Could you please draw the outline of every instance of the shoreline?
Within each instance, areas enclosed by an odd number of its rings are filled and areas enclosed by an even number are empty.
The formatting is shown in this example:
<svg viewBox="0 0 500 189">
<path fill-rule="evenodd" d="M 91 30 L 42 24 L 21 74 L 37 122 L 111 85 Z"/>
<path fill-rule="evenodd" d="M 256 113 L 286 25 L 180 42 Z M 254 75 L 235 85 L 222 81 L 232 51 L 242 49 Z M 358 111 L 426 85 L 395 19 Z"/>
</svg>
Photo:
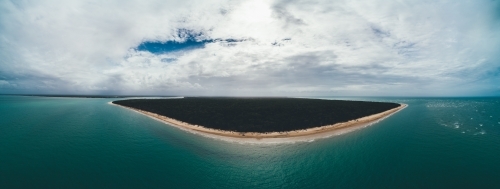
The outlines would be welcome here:
<svg viewBox="0 0 500 189">
<path fill-rule="evenodd" d="M 383 112 L 344 122 L 316 127 L 307 129 L 282 132 L 259 133 L 255 132 L 243 132 L 227 131 L 209 128 L 198 125 L 194 125 L 154 113 L 141 110 L 116 104 L 115 105 L 112 101 L 107 103 L 109 104 L 119 106 L 147 116 L 167 124 L 188 132 L 201 135 L 212 138 L 220 139 L 228 141 L 245 142 L 272 142 L 270 143 L 281 142 L 309 141 L 321 138 L 325 138 L 350 132 L 376 123 L 407 107 L 407 104 L 401 104 L 397 107 Z"/>
</svg>

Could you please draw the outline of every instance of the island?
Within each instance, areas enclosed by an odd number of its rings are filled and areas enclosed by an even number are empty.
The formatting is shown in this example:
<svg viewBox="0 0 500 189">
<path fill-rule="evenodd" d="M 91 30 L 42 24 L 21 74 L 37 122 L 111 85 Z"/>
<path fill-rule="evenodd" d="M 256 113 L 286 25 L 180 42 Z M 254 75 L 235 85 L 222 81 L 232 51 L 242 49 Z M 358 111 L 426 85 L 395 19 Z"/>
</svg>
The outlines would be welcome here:
<svg viewBox="0 0 500 189">
<path fill-rule="evenodd" d="M 294 137 L 315 134 L 373 122 L 386 117 L 407 106 L 404 104 L 381 102 L 313 99 L 299 98 L 262 98 L 196 97 L 183 97 L 171 99 L 130 99 L 113 101 L 112 104 L 127 108 L 186 130 L 200 132 L 206 134 L 240 138 L 273 138 Z"/>
</svg>

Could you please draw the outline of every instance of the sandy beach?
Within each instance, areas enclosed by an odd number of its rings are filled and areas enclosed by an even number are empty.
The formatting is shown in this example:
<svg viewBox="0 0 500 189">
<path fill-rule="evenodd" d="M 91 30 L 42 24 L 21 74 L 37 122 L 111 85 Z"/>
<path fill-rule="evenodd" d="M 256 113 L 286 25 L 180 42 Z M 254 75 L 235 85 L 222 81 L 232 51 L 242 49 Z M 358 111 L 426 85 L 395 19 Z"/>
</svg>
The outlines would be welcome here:
<svg viewBox="0 0 500 189">
<path fill-rule="evenodd" d="M 154 113 L 149 112 L 133 108 L 123 106 L 109 102 L 108 104 L 119 106 L 142 114 L 183 130 L 196 134 L 198 134 L 212 138 L 240 142 L 286 142 L 305 141 L 309 141 L 320 138 L 324 138 L 336 135 L 339 135 L 371 125 L 407 107 L 407 104 L 402 104 L 398 107 L 379 113 L 346 122 L 339 123 L 306 129 L 284 132 L 271 132 L 267 133 L 245 132 L 246 133 L 241 132 L 227 131 L 203 127 L 203 126 L 191 124 Z"/>
</svg>

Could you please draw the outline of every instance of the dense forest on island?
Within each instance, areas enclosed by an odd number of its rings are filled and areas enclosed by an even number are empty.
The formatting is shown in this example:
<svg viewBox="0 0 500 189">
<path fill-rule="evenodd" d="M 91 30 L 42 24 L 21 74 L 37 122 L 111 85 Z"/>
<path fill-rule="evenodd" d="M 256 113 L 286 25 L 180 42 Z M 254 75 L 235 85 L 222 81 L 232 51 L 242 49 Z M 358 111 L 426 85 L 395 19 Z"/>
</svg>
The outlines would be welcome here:
<svg viewBox="0 0 500 189">
<path fill-rule="evenodd" d="M 124 106 L 138 109 L 162 115 L 195 125 L 199 125 L 210 128 L 229 131 L 244 132 L 278 132 L 299 130 L 354 120 L 366 116 L 382 112 L 400 106 L 396 103 L 332 100 L 291 98 L 238 98 L 216 97 L 187 97 L 179 99 L 132 99 L 115 101 L 112 103 Z"/>
</svg>

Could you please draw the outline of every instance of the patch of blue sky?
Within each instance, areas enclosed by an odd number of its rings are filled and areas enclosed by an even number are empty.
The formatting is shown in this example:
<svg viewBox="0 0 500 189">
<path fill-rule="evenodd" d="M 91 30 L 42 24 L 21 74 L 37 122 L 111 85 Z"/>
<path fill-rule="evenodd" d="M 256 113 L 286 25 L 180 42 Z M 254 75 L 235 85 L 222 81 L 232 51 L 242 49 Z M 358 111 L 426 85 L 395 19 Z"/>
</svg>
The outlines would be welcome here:
<svg viewBox="0 0 500 189">
<path fill-rule="evenodd" d="M 189 39 L 183 42 L 171 41 L 162 42 L 156 41 L 147 41 L 140 44 L 136 49 L 139 51 L 146 51 L 150 52 L 154 54 L 162 54 L 179 51 L 186 50 L 191 50 L 195 49 L 204 48 L 206 43 L 210 43 L 214 41 L 212 40 L 204 40 L 198 41 L 193 39 Z"/>
<path fill-rule="evenodd" d="M 193 37 L 189 37 L 186 41 L 181 42 L 173 41 L 168 41 L 164 42 L 158 41 L 147 41 L 140 44 L 135 50 L 142 51 L 146 51 L 150 52 L 154 54 L 166 54 L 172 52 L 184 51 L 197 49 L 204 48 L 206 44 L 211 43 L 221 42 L 225 43 L 232 44 L 233 47 L 236 43 L 246 41 L 246 39 L 223 39 L 217 38 L 219 39 L 213 39 L 197 40 Z M 170 62 L 172 61 L 167 61 Z"/>
<path fill-rule="evenodd" d="M 145 51 L 150 52 L 154 54 L 166 54 L 172 52 L 191 50 L 197 49 L 204 48 L 206 43 L 222 42 L 235 44 L 234 43 L 245 41 L 245 39 L 222 39 L 218 38 L 216 39 L 204 38 L 204 32 L 197 32 L 192 30 L 186 29 L 178 29 L 176 34 L 178 38 L 182 39 L 182 41 L 170 40 L 172 41 L 145 41 L 135 48 L 136 50 L 141 51 Z M 165 62 L 171 62 L 175 60 L 165 59 Z"/>
</svg>

